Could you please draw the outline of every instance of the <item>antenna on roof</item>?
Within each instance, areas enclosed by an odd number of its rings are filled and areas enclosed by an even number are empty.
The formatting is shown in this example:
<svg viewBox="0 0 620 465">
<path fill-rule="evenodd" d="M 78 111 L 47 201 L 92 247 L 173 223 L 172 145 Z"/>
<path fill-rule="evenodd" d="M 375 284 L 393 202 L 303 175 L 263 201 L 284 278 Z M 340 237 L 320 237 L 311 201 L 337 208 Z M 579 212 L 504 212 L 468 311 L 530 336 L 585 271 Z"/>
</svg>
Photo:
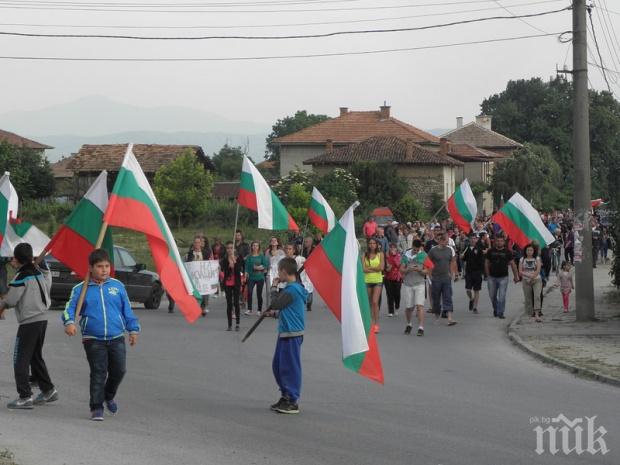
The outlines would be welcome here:
<svg viewBox="0 0 620 465">
<path fill-rule="evenodd" d="M 384 106 L 387 106 L 387 102 L 388 101 L 384 100 Z"/>
</svg>

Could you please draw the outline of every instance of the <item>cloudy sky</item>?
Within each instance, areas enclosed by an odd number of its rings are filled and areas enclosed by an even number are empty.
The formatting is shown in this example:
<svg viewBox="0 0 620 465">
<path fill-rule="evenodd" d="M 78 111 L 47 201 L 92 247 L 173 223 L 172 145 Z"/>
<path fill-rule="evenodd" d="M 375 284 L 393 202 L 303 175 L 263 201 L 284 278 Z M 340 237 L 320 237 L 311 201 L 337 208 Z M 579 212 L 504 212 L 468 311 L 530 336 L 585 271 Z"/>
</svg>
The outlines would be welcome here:
<svg viewBox="0 0 620 465">
<path fill-rule="evenodd" d="M 0 36 L 0 55 L 24 57 L 106 58 L 202 58 L 267 57 L 414 48 L 418 50 L 363 55 L 261 60 L 117 62 L 0 60 L 0 111 L 33 110 L 91 95 L 102 95 L 127 103 L 143 106 L 177 105 L 198 108 L 232 119 L 268 123 L 301 109 L 335 116 L 340 105 L 355 110 L 375 109 L 386 100 L 397 117 L 423 128 L 453 127 L 456 115 L 471 120 L 483 98 L 504 88 L 509 79 L 553 76 L 557 67 L 571 64 L 570 43 L 561 43 L 556 35 L 483 44 L 440 48 L 424 48 L 456 43 L 492 40 L 563 32 L 571 29 L 571 12 L 566 11 L 534 18 L 490 21 L 417 31 L 347 35 L 324 38 L 277 40 L 171 40 L 165 41 L 86 38 L 48 38 Z M 340 31 L 418 27 L 495 16 L 523 15 L 562 9 L 570 5 L 570 0 L 146 0 L 12 0 L 0 0 L 0 31 L 43 34 L 89 34 L 182 37 L 213 35 L 277 36 L 319 34 Z M 620 70 L 620 11 L 616 0 L 597 0 L 593 20 L 605 67 Z M 605 85 L 599 70 L 592 68 L 590 74 L 592 87 L 602 90 Z M 619 74 L 609 73 L 610 84 L 620 96 Z M 598 55 L 589 60 L 599 62 Z"/>
</svg>

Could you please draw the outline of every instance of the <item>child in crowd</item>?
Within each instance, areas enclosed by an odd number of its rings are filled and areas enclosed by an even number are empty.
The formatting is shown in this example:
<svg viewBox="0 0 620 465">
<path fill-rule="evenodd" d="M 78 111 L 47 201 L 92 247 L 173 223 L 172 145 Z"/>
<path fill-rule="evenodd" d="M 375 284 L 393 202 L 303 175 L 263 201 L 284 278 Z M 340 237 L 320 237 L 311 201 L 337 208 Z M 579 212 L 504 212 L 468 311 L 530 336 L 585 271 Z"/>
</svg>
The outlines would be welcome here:
<svg viewBox="0 0 620 465">
<path fill-rule="evenodd" d="M 15 277 L 9 284 L 8 292 L 0 301 L 0 311 L 9 308 L 14 308 L 19 325 L 16 338 L 13 360 L 16 385 L 19 397 L 6 405 L 10 409 L 32 409 L 34 405 L 57 401 L 58 393 L 50 379 L 46 365 L 42 355 L 42 350 L 45 338 L 47 323 L 46 313 L 51 303 L 50 293 L 51 283 L 51 275 L 44 261 L 39 269 L 34 262 L 32 246 L 27 243 L 21 243 L 14 248 L 14 255 L 10 262 L 12 267 L 18 270 Z M 30 368 L 41 390 L 40 394 L 33 400 L 29 377 Z"/>
<path fill-rule="evenodd" d="M 278 338 L 274 355 L 272 366 L 274 376 L 281 392 L 281 399 L 270 407 L 273 411 L 285 414 L 299 414 L 298 400 L 300 396 L 302 376 L 301 361 L 301 348 L 305 326 L 305 307 L 307 296 L 307 290 L 298 282 L 297 263 L 294 258 L 286 257 L 278 262 L 278 277 L 272 283 L 272 296 L 270 309 L 265 312 L 265 316 L 279 317 Z M 283 283 L 287 285 L 278 293 L 278 283 Z"/>
<path fill-rule="evenodd" d="M 556 284 L 560 287 L 560 291 L 562 295 L 564 312 L 567 313 L 569 310 L 569 300 L 571 292 L 574 288 L 573 275 L 570 262 L 564 260 L 561 265 L 561 269 L 557 277 L 558 283 Z"/>
<path fill-rule="evenodd" d="M 90 278 L 81 311 L 79 323 L 82 335 L 82 341 L 90 368 L 90 399 L 91 421 L 103 421 L 103 403 L 112 415 L 117 414 L 118 408 L 115 398 L 119 386 L 126 372 L 125 332 L 129 332 L 129 345 L 135 346 L 140 328 L 138 320 L 133 314 L 126 290 L 122 282 L 110 277 L 111 260 L 105 249 L 95 249 L 89 256 L 89 272 Z M 73 337 L 76 333 L 76 307 L 84 284 L 80 283 L 74 287 L 68 304 L 62 316 L 66 334 Z"/>
</svg>

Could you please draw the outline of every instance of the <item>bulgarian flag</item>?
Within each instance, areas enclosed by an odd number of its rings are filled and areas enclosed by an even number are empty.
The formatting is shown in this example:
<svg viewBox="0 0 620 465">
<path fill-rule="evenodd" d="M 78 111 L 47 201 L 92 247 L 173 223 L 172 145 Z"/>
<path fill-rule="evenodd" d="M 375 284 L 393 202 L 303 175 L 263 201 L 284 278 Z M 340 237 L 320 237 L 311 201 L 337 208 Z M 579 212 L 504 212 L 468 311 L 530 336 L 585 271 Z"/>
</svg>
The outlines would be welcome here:
<svg viewBox="0 0 620 465">
<path fill-rule="evenodd" d="M 356 202 L 345 213 L 333 229 L 314 250 L 304 263 L 305 270 L 318 292 L 337 319 L 341 322 L 343 361 L 345 367 L 381 384 L 385 381 L 375 333 L 372 329 L 370 307 L 359 252 L 359 246 L 356 238 L 353 211 L 360 203 Z"/>
<path fill-rule="evenodd" d="M 202 314 L 198 301 L 201 297 L 195 288 L 186 270 L 175 243 L 174 239 L 150 185 L 132 151 L 133 144 L 129 144 L 114 186 L 103 221 L 112 226 L 116 226 L 144 233 L 149 244 L 156 268 L 165 289 L 173 299 L 189 322 L 193 322 Z"/>
<path fill-rule="evenodd" d="M 298 232 L 299 228 L 284 206 L 269 186 L 263 177 L 247 156 L 244 156 L 239 190 L 238 203 L 243 206 L 251 210 L 258 212 L 258 227 L 262 229 L 273 230 L 292 230 Z"/>
<path fill-rule="evenodd" d="M 67 219 L 49 243 L 46 248 L 54 257 L 75 272 L 82 280 L 88 275 L 88 255 L 94 250 L 103 222 L 103 215 L 108 205 L 107 172 L 103 170 Z M 113 258 L 113 245 L 111 232 L 108 228 L 105 234 L 102 246 L 108 253 Z"/>
<path fill-rule="evenodd" d="M 555 241 L 554 237 L 545 226 L 541 219 L 540 215 L 526 199 L 516 192 L 492 218 L 493 222 L 499 224 L 504 231 L 519 247 L 523 248 L 533 241 L 537 241 L 543 248 Z"/>
<path fill-rule="evenodd" d="M 12 251 L 19 243 L 29 243 L 32 247 L 34 257 L 39 256 L 44 250 L 46 246 L 50 241 L 49 237 L 38 228 L 29 222 L 15 221 L 9 225 L 5 239 L 7 245 Z"/>
<path fill-rule="evenodd" d="M 18 196 L 16 191 L 10 181 L 9 176 L 11 175 L 7 171 L 0 179 L 0 244 L 1 256 L 6 257 L 13 257 L 13 247 L 5 238 L 9 232 L 7 229 L 10 228 L 10 220 L 17 217 L 18 211 Z"/>
<path fill-rule="evenodd" d="M 308 211 L 308 215 L 313 225 L 319 229 L 324 234 L 328 234 L 334 227 L 336 223 L 336 218 L 332 209 L 316 187 L 313 188 L 310 206 Z"/>
<path fill-rule="evenodd" d="M 473 222 L 475 221 L 477 213 L 477 203 L 467 179 L 465 179 L 450 198 L 447 200 L 447 209 L 452 219 L 461 230 L 467 233 L 471 232 Z"/>
</svg>

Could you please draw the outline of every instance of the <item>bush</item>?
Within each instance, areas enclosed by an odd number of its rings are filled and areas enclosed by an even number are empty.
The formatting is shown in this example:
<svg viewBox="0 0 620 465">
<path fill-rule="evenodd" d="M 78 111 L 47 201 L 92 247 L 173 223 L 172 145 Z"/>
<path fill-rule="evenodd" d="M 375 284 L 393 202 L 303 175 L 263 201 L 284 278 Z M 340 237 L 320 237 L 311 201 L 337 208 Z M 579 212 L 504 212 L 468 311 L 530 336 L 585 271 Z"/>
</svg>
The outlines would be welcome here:
<svg viewBox="0 0 620 465">
<path fill-rule="evenodd" d="M 205 215 L 191 225 L 193 226 L 202 225 L 216 225 L 222 227 L 228 227 L 233 228 L 234 224 L 237 206 L 237 201 L 221 200 L 210 200 Z M 258 221 L 257 217 L 257 213 L 240 206 L 238 224 L 240 226 L 256 225 Z"/>
<path fill-rule="evenodd" d="M 71 213 L 75 205 L 71 203 L 60 203 L 52 201 L 46 202 L 44 201 L 26 200 L 20 205 L 19 217 L 34 224 L 41 224 L 47 222 L 52 222 L 52 217 L 57 224 L 61 224 Z"/>
<path fill-rule="evenodd" d="M 392 210 L 397 221 L 402 222 L 414 221 L 422 219 L 425 215 L 422 206 L 412 195 L 408 194 L 403 197 L 393 206 Z"/>
</svg>

